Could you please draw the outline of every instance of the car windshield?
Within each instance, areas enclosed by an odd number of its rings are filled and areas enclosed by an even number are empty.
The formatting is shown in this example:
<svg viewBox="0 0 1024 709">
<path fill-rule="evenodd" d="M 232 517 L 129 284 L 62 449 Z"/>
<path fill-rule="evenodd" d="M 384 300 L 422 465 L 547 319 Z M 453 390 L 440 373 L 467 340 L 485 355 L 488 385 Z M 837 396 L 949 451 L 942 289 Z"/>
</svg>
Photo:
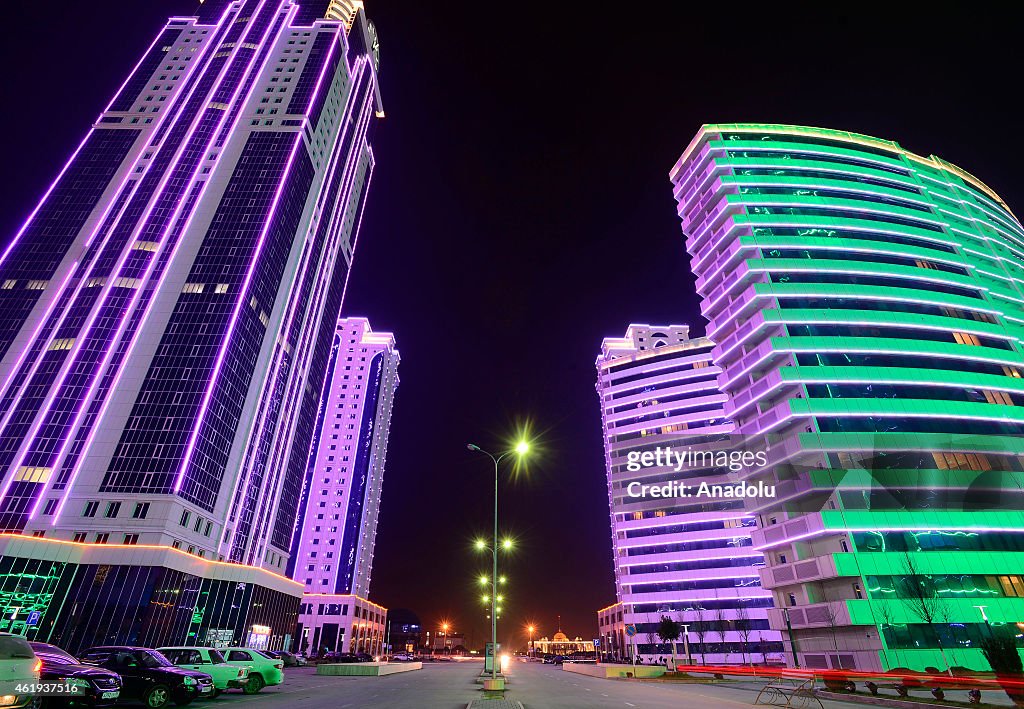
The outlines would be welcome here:
<svg viewBox="0 0 1024 709">
<path fill-rule="evenodd" d="M 173 663 L 160 652 L 153 650 L 139 650 L 132 653 L 133 657 L 144 667 L 150 668 L 161 667 L 166 667 L 173 666 Z"/>
<path fill-rule="evenodd" d="M 267 659 L 275 660 L 276 658 L 272 657 L 266 653 L 259 650 L 252 650 L 252 652 Z"/>
<path fill-rule="evenodd" d="M 225 663 L 225 658 L 218 650 L 214 649 L 210 649 L 209 654 L 211 662 L 215 664 Z"/>
</svg>

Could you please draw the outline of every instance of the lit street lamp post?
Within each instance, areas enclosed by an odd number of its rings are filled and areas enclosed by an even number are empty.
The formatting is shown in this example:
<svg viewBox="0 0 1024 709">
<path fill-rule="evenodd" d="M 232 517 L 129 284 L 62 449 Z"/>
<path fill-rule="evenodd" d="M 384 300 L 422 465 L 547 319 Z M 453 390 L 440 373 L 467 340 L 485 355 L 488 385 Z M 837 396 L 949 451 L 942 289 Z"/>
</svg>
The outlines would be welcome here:
<svg viewBox="0 0 1024 709">
<path fill-rule="evenodd" d="M 469 450 L 482 453 L 491 458 L 494 464 L 494 509 L 492 555 L 491 632 L 492 664 L 491 679 L 496 681 L 498 659 L 496 637 L 498 572 L 497 571 L 498 537 L 498 486 L 499 464 L 502 459 L 513 453 L 522 456 L 528 452 L 529 444 L 524 441 L 520 441 L 513 450 L 507 451 L 496 456 L 471 443 L 466 446 Z M 507 548 L 511 544 L 506 544 Z"/>
</svg>

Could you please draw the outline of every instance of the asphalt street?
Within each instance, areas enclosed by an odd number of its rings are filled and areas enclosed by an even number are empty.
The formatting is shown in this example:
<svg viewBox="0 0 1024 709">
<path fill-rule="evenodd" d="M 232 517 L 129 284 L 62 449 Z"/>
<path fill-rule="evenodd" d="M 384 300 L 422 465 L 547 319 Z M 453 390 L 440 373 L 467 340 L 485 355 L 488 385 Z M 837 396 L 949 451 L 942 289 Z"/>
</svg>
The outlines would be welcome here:
<svg viewBox="0 0 1024 709">
<path fill-rule="evenodd" d="M 482 697 L 475 679 L 482 667 L 479 662 L 425 664 L 423 670 L 382 677 L 335 677 L 317 676 L 312 668 L 292 668 L 286 671 L 285 685 L 265 688 L 259 695 L 247 696 L 237 692 L 229 692 L 214 700 L 192 705 L 198 709 L 317 709 L 323 707 L 333 709 L 464 709 L 470 701 Z M 573 674 L 556 666 L 515 662 L 509 668 L 509 687 L 505 698 L 519 701 L 528 709 L 681 709 L 699 709 L 751 707 L 756 691 L 734 685 L 688 685 L 610 680 Z M 825 701 L 826 709 L 848 709 L 857 705 Z"/>
</svg>

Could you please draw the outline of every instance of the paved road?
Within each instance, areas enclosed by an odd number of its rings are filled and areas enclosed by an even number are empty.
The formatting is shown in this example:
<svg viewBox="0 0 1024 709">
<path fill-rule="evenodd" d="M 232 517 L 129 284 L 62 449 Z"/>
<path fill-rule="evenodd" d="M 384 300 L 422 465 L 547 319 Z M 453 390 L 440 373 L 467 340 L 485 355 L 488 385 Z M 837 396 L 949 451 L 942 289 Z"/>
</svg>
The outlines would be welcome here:
<svg viewBox="0 0 1024 709">
<path fill-rule="evenodd" d="M 480 696 L 475 679 L 482 667 L 480 662 L 425 664 L 423 670 L 382 677 L 348 677 L 316 676 L 314 668 L 290 668 L 286 670 L 285 684 L 266 688 L 257 695 L 248 695 L 232 690 L 213 700 L 193 703 L 189 709 L 374 709 L 465 709 L 467 703 Z"/>
<path fill-rule="evenodd" d="M 335 677 L 317 676 L 312 668 L 287 669 L 285 685 L 264 689 L 259 695 L 247 696 L 232 690 L 215 700 L 194 703 L 190 709 L 428 709 L 464 709 L 470 701 L 482 697 L 476 679 L 483 665 L 478 662 L 424 664 L 423 670 L 382 677 Z M 759 684 L 696 685 L 612 680 L 575 674 L 550 665 L 514 662 L 508 669 L 509 688 L 505 698 L 519 701 L 528 709 L 750 709 Z M 864 705 L 825 701 L 826 709 L 863 709 Z M 986 701 L 1001 701 L 995 692 Z"/>
<path fill-rule="evenodd" d="M 676 709 L 684 708 L 689 709 L 750 709 L 756 696 L 756 691 L 734 685 L 680 684 L 653 682 L 638 682 L 597 678 L 564 671 L 559 667 L 534 663 L 517 663 L 509 667 L 510 683 L 506 697 L 522 702 L 528 709 Z M 824 702 L 826 709 L 863 709 L 863 705 L 831 702 Z"/>
</svg>

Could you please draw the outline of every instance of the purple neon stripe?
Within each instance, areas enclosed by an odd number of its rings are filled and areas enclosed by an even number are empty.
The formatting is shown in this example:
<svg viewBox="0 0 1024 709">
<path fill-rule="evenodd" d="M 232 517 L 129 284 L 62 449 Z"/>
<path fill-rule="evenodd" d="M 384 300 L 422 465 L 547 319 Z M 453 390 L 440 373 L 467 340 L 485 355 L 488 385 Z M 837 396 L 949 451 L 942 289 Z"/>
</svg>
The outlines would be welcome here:
<svg viewBox="0 0 1024 709">
<path fill-rule="evenodd" d="M 69 352 L 61 368 L 64 374 L 59 374 L 60 382 L 54 382 L 43 404 L 37 409 L 33 426 L 21 446 L 13 469 L 17 469 L 29 455 L 36 436 L 40 429 L 53 414 L 52 408 L 55 402 L 68 387 L 68 372 L 84 353 L 86 343 L 95 338 L 80 335 L 73 350 Z M 140 217 L 138 230 L 128 240 L 135 238 L 145 229 L 160 200 L 160 196 L 180 165 L 182 156 L 188 149 L 190 140 L 201 123 L 203 116 L 198 116 L 192 125 L 189 133 L 169 165 L 145 213 Z M 110 305 L 111 293 L 118 278 L 132 276 L 121 272 L 132 256 L 132 249 L 126 249 L 121 254 L 99 297 L 103 302 L 94 309 L 84 328 L 78 332 L 90 333 L 97 319 Z M 87 401 L 94 393 L 100 378 L 94 373 L 94 381 L 85 397 L 81 402 L 72 420 L 71 427 L 77 426 Z M 113 350 L 107 349 L 92 370 L 97 373 L 107 366 Z M 110 343 L 122 337 L 129 320 L 123 317 L 114 336 L 106 339 Z M 139 287 L 124 312 L 135 309 L 145 290 Z M 181 202 L 167 223 L 174 224 L 180 216 L 185 203 Z M 143 281 L 149 278 L 157 261 L 155 257 L 150 259 Z M 219 76 L 217 81 L 223 81 L 234 55 Z M 67 436 L 60 449 L 59 460 L 71 438 Z M 76 291 L 76 295 L 84 286 L 87 278 L 81 280 Z M 36 368 L 42 365 L 43 357 L 36 362 Z M 161 236 L 161 244 L 167 233 L 166 229 Z M 4 419 L 13 414 L 13 406 Z M 190 181 L 195 179 L 195 167 Z M 65 317 L 71 309 L 65 310 Z M 57 335 L 56 329 L 51 339 Z"/>
<path fill-rule="evenodd" d="M 337 34 L 331 38 L 329 50 L 320 70 L 315 87 L 310 99 L 311 106 L 316 101 L 323 89 L 324 81 L 339 45 Z M 306 271 L 303 271 L 303 275 L 295 285 L 290 289 L 287 302 L 291 304 L 291 313 L 287 323 L 282 330 L 286 338 L 289 336 L 297 309 L 295 305 L 293 296 L 297 289 L 304 287 Z M 274 373 L 267 381 L 274 383 L 271 389 L 277 389 L 276 385 L 280 378 L 279 375 L 283 361 L 283 348 L 279 347 L 275 355 L 275 361 L 271 368 Z M 266 415 L 261 415 L 260 425 L 254 434 L 257 441 L 263 434 L 267 419 Z M 281 444 L 280 437 L 275 434 L 274 438 L 278 439 L 274 447 L 274 452 L 269 456 L 269 460 L 277 459 Z M 258 495 L 264 499 L 269 480 L 264 476 Z M 254 461 L 247 467 L 246 481 L 251 480 L 250 472 L 256 465 Z M 265 514 L 258 517 L 255 527 L 259 528 L 264 524 Z M 312 222 L 306 231 L 305 240 L 308 240 L 313 228 Z M 293 407 L 290 400 L 285 406 L 285 411 L 289 412 Z M 280 476 L 281 470 L 274 478 L 276 488 L 276 481 Z M 340 141 L 340 136 L 336 138 L 335 145 Z M 266 506 L 263 511 L 268 512 Z M 289 370 L 294 372 L 294 367 Z M 279 420 L 280 416 L 274 419 Z M 301 133 L 299 134 L 301 143 Z"/>
<path fill-rule="evenodd" d="M 301 134 L 296 134 L 297 138 L 293 146 L 284 172 L 275 194 L 266 222 L 261 232 L 256 249 L 242 285 L 240 296 L 236 303 L 223 343 L 219 351 L 211 377 L 202 401 L 196 423 L 189 440 L 180 470 L 175 482 L 174 493 L 179 492 L 184 479 L 185 472 L 191 460 L 203 422 L 205 418 L 215 386 L 227 352 L 227 346 L 231 339 L 239 318 L 245 295 L 248 291 L 267 236 L 295 158 L 301 145 Z"/>
<path fill-rule="evenodd" d="M 0 256 L 0 267 L 5 261 L 37 214 L 46 203 L 51 194 L 96 129 L 91 127 L 84 139 L 80 143 L 57 176 L 52 182 L 37 205 L 27 218 L 9 245 Z"/>
<path fill-rule="evenodd" d="M 248 504 L 253 499 L 252 492 L 250 488 L 251 483 L 252 469 L 255 464 L 250 459 L 245 466 L 246 473 L 237 480 L 235 488 L 232 494 L 232 519 L 249 515 L 251 511 Z M 352 99 L 347 102 L 347 107 L 345 115 L 340 125 L 348 126 L 348 117 L 358 103 L 358 96 L 361 95 L 361 91 L 357 89 L 352 92 Z M 343 162 L 346 164 L 346 170 L 352 159 L 351 153 L 344 153 L 349 156 L 347 161 L 340 160 L 340 153 L 335 152 L 335 156 L 333 168 L 337 170 L 337 166 Z M 361 82 L 362 74 L 361 75 L 362 66 L 357 69 L 355 81 L 353 83 L 358 87 Z M 339 136 L 336 140 L 336 146 L 344 146 L 348 144 L 346 138 Z M 251 456 L 258 453 L 257 448 L 263 449 L 258 446 L 250 446 Z M 260 421 L 261 426 L 264 425 L 265 419 L 264 415 Z M 240 489 L 244 482 L 245 488 L 244 492 Z M 263 435 L 261 430 L 260 436 L 257 436 L 257 441 Z M 252 520 L 249 520 L 247 524 L 252 525 Z M 358 128 L 353 128 L 353 132 L 357 132 Z M 290 336 L 290 332 L 286 331 L 286 336 Z M 365 58 L 361 62 L 365 64 Z M 280 450 L 279 446 L 275 450 Z M 337 234 L 337 228 L 334 233 Z"/>
<path fill-rule="evenodd" d="M 17 360 L 11 370 L 0 391 L 5 393 L 5 399 L 8 387 L 11 385 L 13 379 L 17 376 L 24 360 L 33 348 L 26 346 L 21 351 Z M 29 341 L 34 342 L 39 335 L 41 331 L 47 324 L 61 298 L 56 297 L 51 300 L 46 312 L 40 320 Z M 75 272 L 79 262 L 74 262 L 56 292 L 61 292 L 65 288 Z M 0 493 L 0 498 L 2 498 L 2 493 Z"/>
<path fill-rule="evenodd" d="M 160 31 L 152 42 L 142 55 L 108 104 L 104 109 L 102 113 L 108 113 L 113 105 L 130 82 L 167 30 L 171 28 L 169 21 Z"/>
<path fill-rule="evenodd" d="M 243 500 L 249 499 L 249 486 L 253 468 L 257 465 L 252 457 L 260 455 L 260 446 L 250 445 L 248 459 L 243 468 L 243 474 L 236 478 L 234 489 L 231 496 L 233 512 L 240 513 L 238 506 L 243 505 Z M 284 348 L 279 345 L 274 357 L 274 362 L 268 370 L 268 375 L 264 382 L 261 400 L 265 400 L 276 385 Z M 332 41 L 329 53 L 324 62 L 314 91 L 313 99 L 320 93 L 331 60 L 338 46 L 338 41 Z M 269 411 L 264 407 L 260 412 L 258 423 L 248 441 L 259 440 L 263 436 Z M 291 326 L 296 310 L 292 297 L 295 288 L 293 285 L 288 301 L 291 305 L 291 315 L 287 324 L 282 330 L 287 340 L 290 334 Z M 354 104 L 350 102 L 343 119 L 338 125 L 345 126 Z M 312 228 L 312 223 L 307 229 L 305 239 L 309 239 Z M 245 491 L 243 497 L 238 495 L 243 486 Z M 341 141 L 340 133 L 336 140 L 336 147 Z M 335 158 L 332 174 L 339 161 Z M 300 142 L 302 133 L 297 131 Z"/>
<path fill-rule="evenodd" d="M 276 516 L 281 498 L 275 496 L 275 503 L 269 508 L 263 506 L 264 514 L 260 515 L 256 527 L 257 533 L 255 538 L 263 540 L 263 545 L 256 551 L 260 553 L 265 550 L 267 537 L 262 532 Z M 352 166 L 352 174 L 347 186 L 347 196 L 345 209 L 335 212 L 339 215 L 347 212 L 348 204 L 352 198 L 352 191 L 354 187 L 354 174 L 355 166 L 362 162 L 363 150 L 356 150 L 349 153 L 348 165 Z M 365 145 L 365 137 L 371 111 L 366 109 L 370 106 L 370 93 L 368 92 L 363 103 L 360 137 L 354 144 L 360 146 Z M 312 357 L 312 349 L 309 345 L 309 341 L 316 336 L 315 328 L 309 328 L 305 334 L 306 347 L 302 349 L 307 353 L 306 361 L 302 366 L 308 373 L 309 361 Z M 361 202 L 360 211 L 360 220 L 365 207 L 369 184 L 369 173 L 359 196 Z M 292 410 L 301 403 L 301 394 L 296 401 L 296 389 L 293 384 L 288 406 Z M 270 465 L 271 469 L 278 469 L 278 473 L 272 486 L 276 488 L 277 482 L 283 475 L 283 466 Z M 293 444 L 295 431 L 291 431 L 284 449 L 289 450 Z M 326 295 L 321 288 L 319 299 L 324 309 L 326 306 Z M 343 302 L 344 290 L 347 286 L 350 269 L 346 273 L 346 280 L 340 303 Z M 335 231 L 334 241 L 338 240 L 340 233 L 340 226 Z M 367 171 L 372 174 L 372 165 L 367 165 Z M 280 442 L 276 449 L 277 453 L 282 450 Z M 322 318 L 325 313 L 320 313 Z"/>
<path fill-rule="evenodd" d="M 48 340 L 38 352 L 45 353 L 51 342 L 55 338 L 85 286 L 86 282 L 93 276 L 96 262 L 92 261 L 87 265 L 83 264 L 87 269 L 86 273 L 82 276 L 71 297 L 72 301 L 70 306 L 63 311 Z M 93 253 L 93 258 L 97 254 L 101 254 L 108 244 L 116 231 L 119 221 L 129 207 L 132 199 L 136 196 L 143 183 L 139 180 L 135 182 L 130 195 L 121 206 L 120 213 L 110 225 L 109 230 L 100 245 Z M 160 132 L 164 126 L 169 124 L 180 114 L 180 110 L 194 95 L 198 82 L 193 81 L 187 93 L 181 102 L 161 116 L 154 128 L 154 132 Z M 16 238 L 15 242 L 42 206 L 49 195 L 84 145 L 92 131 L 91 131 L 61 172 L 61 173 L 51 186 L 43 200 L 23 227 Z M 117 194 L 121 194 L 126 185 L 130 184 L 135 176 L 135 172 L 141 162 L 144 151 L 140 151 L 122 179 L 121 183 L 118 187 Z M 108 204 L 96 227 L 85 242 L 88 248 L 109 218 L 114 205 L 118 200 L 111 200 Z M 14 412 L 16 403 L 21 399 L 21 395 L 15 394 L 6 412 L 0 419 L 0 431 L 5 428 Z M 159 194 L 164 188 L 172 170 L 172 165 L 180 156 L 187 141 L 183 140 L 183 147 L 178 150 L 176 156 L 172 158 L 168 166 L 165 176 L 153 194 Z M 30 382 L 43 362 L 41 357 L 35 361 L 22 382 Z M 138 222 L 140 231 L 155 205 L 155 200 L 147 212 L 141 216 Z M 97 296 L 97 301 L 106 298 L 113 287 L 108 283 Z M 76 343 L 77 347 L 68 353 L 66 362 L 70 362 L 78 354 L 82 343 Z M 213 48 L 213 42 L 205 49 L 203 56 L 209 55 Z M 91 328 L 91 324 L 95 318 L 95 313 L 90 322 L 82 331 L 86 331 Z M 199 118 L 197 118 L 192 127 L 193 134 Z M 113 272 L 120 269 L 120 263 L 114 266 Z M 192 77 L 197 77 L 200 72 L 195 72 Z M 223 16 L 228 16 L 226 10 Z M 44 404 L 45 409 L 50 404 Z M 13 242 L 8 251 L 14 246 Z M 154 43 L 159 40 L 159 35 Z"/>
<path fill-rule="evenodd" d="M 101 378 L 97 376 L 78 411 L 70 428 L 72 429 L 78 426 L 85 408 L 85 402 L 91 398 L 100 382 Z M 194 121 L 189 134 L 182 142 L 182 146 L 178 151 L 173 161 L 179 164 L 181 155 L 188 148 L 190 137 L 194 136 L 195 131 L 202 121 L 202 113 Z M 60 467 L 60 460 L 66 455 L 67 449 L 73 438 L 67 436 L 57 454 L 55 469 Z M 231 57 L 225 64 L 217 81 L 222 82 L 237 55 L 238 49 L 237 46 Z M 170 165 L 155 194 L 160 194 L 174 171 Z M 168 223 L 173 224 L 177 222 L 185 205 L 183 201 L 175 211 Z M 142 295 L 144 289 L 139 288 L 126 312 L 134 309 Z M 123 336 L 124 330 L 130 319 L 123 319 L 116 336 L 109 341 L 113 342 Z M 153 200 L 150 206 L 150 212 L 139 220 L 141 232 L 149 218 L 157 200 Z M 186 234 L 196 213 L 193 209 L 180 232 Z M 228 112 L 225 112 L 220 122 L 210 134 L 211 136 L 216 134 L 228 119 Z M 56 524 L 59 518 L 66 500 L 62 500 L 53 517 L 52 524 Z M 144 280 L 148 279 L 159 260 L 154 258 L 149 265 Z M 101 420 L 111 399 L 106 398 L 99 414 L 96 418 L 97 421 Z M 138 330 L 133 335 L 128 349 L 129 353 L 133 350 L 138 338 Z M 148 315 L 156 300 L 151 298 L 146 306 L 144 320 Z M 88 449 L 91 445 L 97 429 L 94 428 L 83 449 Z M 78 471 L 77 469 L 67 481 L 67 487 L 71 487 L 77 477 Z M 209 185 L 209 181 L 204 181 L 197 201 L 201 200 L 202 196 Z M 238 100 L 243 87 L 240 81 L 240 85 L 234 94 L 232 103 Z M 252 67 L 258 57 L 254 55 L 246 68 L 246 73 L 252 71 Z M 109 353 L 114 350 L 108 350 L 105 364 L 101 364 L 96 371 L 101 371 L 109 362 Z M 178 241 L 172 248 L 171 261 L 182 242 Z M 268 27 L 261 41 L 266 42 L 273 28 Z M 123 367 L 122 371 L 118 373 L 111 389 L 115 388 L 123 372 Z M 194 169 L 190 181 L 194 180 L 199 168 L 198 164 Z M 261 9 L 267 0 L 262 0 L 257 12 Z M 166 231 L 161 236 L 160 242 L 164 243 Z M 117 279 L 110 279 L 111 284 Z M 91 324 L 85 330 L 91 329 Z M 119 270 L 120 266 L 115 269 Z"/>
<path fill-rule="evenodd" d="M 65 371 L 64 379 L 61 384 L 54 387 L 51 392 L 46 401 L 37 413 L 36 424 L 32 432 L 29 436 L 25 437 L 23 445 L 30 444 L 30 442 L 35 436 L 42 425 L 46 417 L 46 414 L 42 412 L 42 409 L 48 409 L 53 403 L 54 398 L 66 379 L 67 368 L 74 357 L 81 353 L 81 349 L 84 344 L 84 341 L 79 343 L 79 345 L 75 351 L 68 353 L 65 366 L 61 368 Z M 98 231 L 102 228 L 104 223 L 108 218 L 113 205 L 117 201 L 113 199 L 109 205 L 108 203 L 107 211 L 103 218 L 100 220 L 96 229 L 90 237 L 89 241 L 90 243 Z M 61 324 L 73 308 L 69 307 L 61 314 L 60 322 L 55 327 L 49 339 L 52 341 L 59 329 Z M 76 298 L 81 291 L 84 285 L 92 273 L 92 264 L 88 272 L 85 277 L 81 279 L 75 291 L 73 298 Z M 24 381 L 30 381 L 34 374 L 38 369 L 45 357 L 40 356 L 36 361 L 32 368 L 32 372 L 29 373 Z M 122 192 L 125 186 L 130 180 L 135 170 L 131 169 L 126 174 L 126 175 L 118 189 L 118 193 Z M 10 416 L 14 411 L 15 409 L 12 403 L 0 426 L 6 426 Z M 96 310 L 85 329 L 86 332 L 91 328 L 94 321 L 102 307 L 102 306 Z M 28 454 L 28 449 L 24 447 L 20 462 L 15 464 L 12 470 L 16 470 L 17 468 Z M 105 239 L 104 238 L 104 247 L 114 232 L 114 227 L 112 226 Z M 89 399 L 85 398 L 82 402 L 78 415 L 76 415 L 76 423 L 80 416 L 81 412 L 85 406 L 85 402 Z M 170 120 L 171 112 L 168 112 L 163 118 L 159 125 L 165 123 Z M 104 290 L 108 295 L 112 287 L 113 279 L 112 278 L 104 289 Z M 0 499 L 2 499 L 10 486 L 9 482 L 4 488 L 3 493 L 0 493 Z M 63 506 L 63 500 L 54 518 L 54 524 Z M 136 167 L 137 166 L 142 153 L 140 153 L 132 167 Z M 136 183 L 133 193 L 137 192 L 140 183 Z M 127 206 L 128 202 L 126 201 L 122 209 L 122 216 Z M 148 215 L 139 220 L 141 225 L 148 216 Z M 194 93 L 195 85 L 193 85 L 190 95 Z M 163 183 L 157 192 L 158 194 L 163 188 Z M 163 181 L 164 185 L 168 178 L 166 175 Z M 70 436 L 66 442 L 65 440 L 65 447 L 70 440 Z M 46 349 L 45 348 L 38 351 L 45 353 Z M 194 133 L 195 128 L 195 123 L 192 128 Z M 124 262 L 124 256 L 120 261 Z M 101 362 L 100 366 L 101 370 L 103 365 Z M 169 169 L 168 174 L 169 175 L 171 171 Z M 116 271 L 119 267 L 115 267 Z M 54 298 L 54 302 L 58 301 Z M 102 250 L 102 245 L 99 250 Z M 159 42 L 159 36 L 157 40 Z M 48 342 L 46 346 L 48 348 Z M 37 508 L 39 503 L 37 502 Z M 152 209 L 151 205 L 150 212 Z M 79 148 L 80 151 L 81 146 Z M 67 166 L 65 168 L 66 171 Z"/>
</svg>

